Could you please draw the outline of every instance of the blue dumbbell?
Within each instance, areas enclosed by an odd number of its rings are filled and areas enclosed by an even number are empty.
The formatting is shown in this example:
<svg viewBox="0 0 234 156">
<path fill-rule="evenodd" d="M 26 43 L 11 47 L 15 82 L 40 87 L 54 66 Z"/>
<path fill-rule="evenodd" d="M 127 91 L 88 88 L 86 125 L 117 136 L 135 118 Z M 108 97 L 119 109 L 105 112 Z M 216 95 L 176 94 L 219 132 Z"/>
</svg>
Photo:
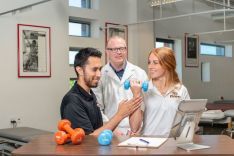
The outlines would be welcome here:
<svg viewBox="0 0 234 156">
<path fill-rule="evenodd" d="M 110 130 L 104 130 L 99 134 L 98 138 L 98 142 L 100 145 L 104 145 L 105 146 L 111 144 L 113 136 L 113 132 Z"/>
<path fill-rule="evenodd" d="M 148 89 L 148 81 L 145 81 L 143 82 L 141 87 L 144 92 L 146 92 Z M 124 83 L 124 87 L 127 91 L 130 87 L 130 80 L 126 80 Z"/>
</svg>

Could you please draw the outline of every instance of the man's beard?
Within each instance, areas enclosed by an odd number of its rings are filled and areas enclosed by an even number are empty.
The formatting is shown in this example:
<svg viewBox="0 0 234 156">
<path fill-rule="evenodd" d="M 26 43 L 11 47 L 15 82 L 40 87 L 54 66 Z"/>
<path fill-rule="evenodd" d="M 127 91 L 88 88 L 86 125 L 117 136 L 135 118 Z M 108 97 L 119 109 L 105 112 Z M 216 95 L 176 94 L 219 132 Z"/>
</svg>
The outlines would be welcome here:
<svg viewBox="0 0 234 156">
<path fill-rule="evenodd" d="M 98 85 L 99 78 L 97 81 L 97 83 L 91 82 L 95 80 L 91 79 L 89 78 L 91 77 L 87 77 L 85 74 L 84 79 L 84 81 L 86 85 L 90 88 L 96 88 Z"/>
</svg>

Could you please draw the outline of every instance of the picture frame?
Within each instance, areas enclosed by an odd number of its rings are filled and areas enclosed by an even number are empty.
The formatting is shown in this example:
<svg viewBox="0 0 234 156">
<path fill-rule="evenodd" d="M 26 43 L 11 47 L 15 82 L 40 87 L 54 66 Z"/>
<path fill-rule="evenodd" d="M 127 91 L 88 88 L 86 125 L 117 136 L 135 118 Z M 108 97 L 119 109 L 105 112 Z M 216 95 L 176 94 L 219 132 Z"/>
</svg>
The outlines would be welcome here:
<svg viewBox="0 0 234 156">
<path fill-rule="evenodd" d="M 51 77 L 51 32 L 50 27 L 33 25 L 21 24 L 17 24 L 18 42 L 18 77 L 21 78 L 45 77 Z"/>
<path fill-rule="evenodd" d="M 185 33 L 185 67 L 199 67 L 199 36 L 197 35 L 191 35 L 187 33 Z"/>
<path fill-rule="evenodd" d="M 128 49 L 128 27 L 127 25 L 123 25 L 114 23 L 110 23 L 106 22 L 105 25 L 105 49 L 107 46 L 107 41 L 108 41 L 110 37 L 115 36 L 119 36 L 123 38 L 124 39 L 125 39 L 127 47 Z M 107 61 L 107 57 L 105 57 L 106 59 L 106 63 Z"/>
</svg>

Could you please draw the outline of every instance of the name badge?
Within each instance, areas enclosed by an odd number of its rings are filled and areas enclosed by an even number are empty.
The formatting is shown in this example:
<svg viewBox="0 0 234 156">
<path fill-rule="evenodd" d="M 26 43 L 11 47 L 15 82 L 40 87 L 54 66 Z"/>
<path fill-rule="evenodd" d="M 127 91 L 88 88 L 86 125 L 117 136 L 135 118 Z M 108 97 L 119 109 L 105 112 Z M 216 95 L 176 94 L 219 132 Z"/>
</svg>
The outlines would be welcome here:
<svg viewBox="0 0 234 156">
<path fill-rule="evenodd" d="M 170 98 L 180 98 L 182 96 L 179 96 L 177 92 L 173 91 L 174 92 L 171 92 Z"/>
</svg>

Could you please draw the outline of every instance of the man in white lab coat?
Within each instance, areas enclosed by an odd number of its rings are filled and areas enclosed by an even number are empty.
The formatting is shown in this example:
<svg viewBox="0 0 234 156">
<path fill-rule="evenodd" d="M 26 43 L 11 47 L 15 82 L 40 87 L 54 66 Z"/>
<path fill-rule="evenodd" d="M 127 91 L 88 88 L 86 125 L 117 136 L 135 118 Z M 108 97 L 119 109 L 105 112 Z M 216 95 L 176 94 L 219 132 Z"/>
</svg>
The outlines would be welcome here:
<svg viewBox="0 0 234 156">
<path fill-rule="evenodd" d="M 104 122 L 108 121 L 117 111 L 119 102 L 124 99 L 132 99 L 133 95 L 130 89 L 126 90 L 124 88 L 124 82 L 127 80 L 137 79 L 138 80 L 144 81 L 148 79 L 145 71 L 137 66 L 134 65 L 127 61 L 127 48 L 126 41 L 122 38 L 118 36 L 114 36 L 109 39 L 107 44 L 106 51 L 107 57 L 109 62 L 102 68 L 101 74 L 101 79 L 97 88 L 94 89 L 94 92 L 97 98 L 99 106 L 101 109 Z M 134 133 L 138 131 L 141 126 L 141 123 L 136 123 L 138 121 L 143 121 L 138 118 L 143 118 L 144 104 L 142 104 L 142 107 L 135 111 L 140 111 L 143 113 L 134 113 L 128 117 L 121 121 L 116 132 L 119 135 L 126 135 L 130 133 L 128 132 Z M 134 123 L 136 124 L 130 124 Z"/>
</svg>

